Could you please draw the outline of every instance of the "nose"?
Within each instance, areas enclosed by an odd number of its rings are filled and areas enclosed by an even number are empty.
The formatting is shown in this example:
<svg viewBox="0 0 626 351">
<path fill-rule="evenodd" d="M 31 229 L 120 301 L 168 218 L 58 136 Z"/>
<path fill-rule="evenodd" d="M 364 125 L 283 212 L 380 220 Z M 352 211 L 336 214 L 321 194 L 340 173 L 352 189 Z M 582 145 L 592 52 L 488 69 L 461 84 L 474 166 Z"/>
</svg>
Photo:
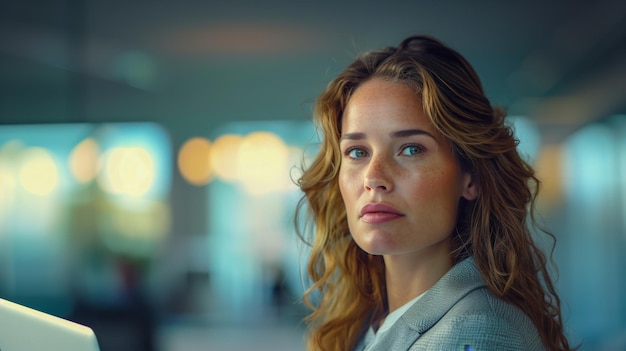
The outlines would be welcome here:
<svg viewBox="0 0 626 351">
<path fill-rule="evenodd" d="M 364 185 L 365 189 L 370 191 L 374 190 L 383 191 L 387 192 L 393 190 L 393 182 L 390 176 L 391 166 L 387 161 L 380 157 L 373 157 L 370 162 L 367 168 L 365 176 Z"/>
</svg>

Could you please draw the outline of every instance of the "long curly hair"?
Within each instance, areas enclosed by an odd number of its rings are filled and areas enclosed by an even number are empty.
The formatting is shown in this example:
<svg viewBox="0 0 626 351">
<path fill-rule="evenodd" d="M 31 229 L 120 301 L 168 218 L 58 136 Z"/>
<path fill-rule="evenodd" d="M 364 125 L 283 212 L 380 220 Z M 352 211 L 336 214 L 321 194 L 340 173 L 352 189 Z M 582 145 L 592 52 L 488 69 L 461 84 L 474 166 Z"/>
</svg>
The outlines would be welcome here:
<svg viewBox="0 0 626 351">
<path fill-rule="evenodd" d="M 520 308 L 531 318 L 547 348 L 551 350 L 570 350 L 564 333 L 559 299 L 548 271 L 546 256 L 532 240 L 530 225 L 555 238 L 537 225 L 533 210 L 540 183 L 530 165 L 521 158 L 516 149 L 518 143 L 511 128 L 505 124 L 504 112 L 491 106 L 476 72 L 459 53 L 430 37 L 413 36 L 402 41 L 400 45 L 362 54 L 330 83 L 316 102 L 314 122 L 323 135 L 320 150 L 313 162 L 304 169 L 298 184 L 304 194 L 297 208 L 296 227 L 301 238 L 311 246 L 307 269 L 312 284 L 304 296 L 304 302 L 313 310 L 307 318 L 309 333 L 307 344 L 309 350 L 349 350 L 354 348 L 365 328 L 383 318 L 386 311 L 385 269 L 382 257 L 368 254 L 357 246 L 349 232 L 345 209 L 338 185 L 338 174 L 341 161 L 339 142 L 343 112 L 354 91 L 367 80 L 377 78 L 407 84 L 415 89 L 431 122 L 452 144 L 461 167 L 471 173 L 478 187 L 478 198 L 473 201 L 461 201 L 456 230 L 451 237 L 453 263 L 472 255 L 490 291 L 500 298 Z"/>
</svg>

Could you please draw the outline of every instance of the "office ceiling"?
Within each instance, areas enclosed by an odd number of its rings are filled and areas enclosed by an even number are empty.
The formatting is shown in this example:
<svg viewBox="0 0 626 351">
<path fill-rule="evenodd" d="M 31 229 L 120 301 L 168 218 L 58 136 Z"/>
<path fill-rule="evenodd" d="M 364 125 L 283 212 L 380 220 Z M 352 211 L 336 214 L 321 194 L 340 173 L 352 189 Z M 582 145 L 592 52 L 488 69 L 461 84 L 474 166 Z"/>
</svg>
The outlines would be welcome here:
<svg viewBox="0 0 626 351">
<path fill-rule="evenodd" d="M 307 120 L 310 116 L 311 103 L 331 78 L 350 62 L 357 52 L 399 43 L 406 36 L 417 33 L 433 35 L 459 50 L 475 66 L 493 103 L 507 108 L 510 114 L 530 116 L 537 122 L 547 142 L 559 141 L 580 126 L 590 121 L 626 111 L 626 1 L 620 1 L 423 1 L 256 1 L 248 0 L 227 2 L 182 0 L 169 2 L 118 0 L 15 1 L 1 0 L 0 8 L 0 123 L 116 122 L 121 121 L 157 121 L 167 126 L 176 141 L 197 134 L 210 135 L 224 123 L 234 121 L 277 120 Z"/>
</svg>

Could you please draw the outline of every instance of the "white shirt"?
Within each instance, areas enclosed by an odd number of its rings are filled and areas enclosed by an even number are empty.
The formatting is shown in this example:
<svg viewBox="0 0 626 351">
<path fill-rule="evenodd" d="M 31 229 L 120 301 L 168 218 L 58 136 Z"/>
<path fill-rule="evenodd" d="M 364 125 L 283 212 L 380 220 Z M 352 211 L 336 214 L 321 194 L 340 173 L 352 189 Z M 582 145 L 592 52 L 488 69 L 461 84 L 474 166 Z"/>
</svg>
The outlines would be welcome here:
<svg viewBox="0 0 626 351">
<path fill-rule="evenodd" d="M 421 294 L 390 313 L 387 315 L 382 324 L 376 331 L 371 325 L 367 332 L 364 336 L 359 343 L 359 346 L 357 346 L 356 350 L 361 350 L 366 351 L 373 345 L 374 345 L 379 338 L 392 327 L 399 318 L 416 302 L 424 295 Z"/>
</svg>

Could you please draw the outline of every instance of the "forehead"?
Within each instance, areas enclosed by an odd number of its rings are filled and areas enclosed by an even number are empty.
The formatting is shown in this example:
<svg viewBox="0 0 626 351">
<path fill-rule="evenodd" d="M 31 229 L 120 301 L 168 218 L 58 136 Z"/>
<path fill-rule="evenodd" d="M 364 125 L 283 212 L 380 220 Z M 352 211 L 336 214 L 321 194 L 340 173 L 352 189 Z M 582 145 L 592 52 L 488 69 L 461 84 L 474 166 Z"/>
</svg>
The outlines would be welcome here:
<svg viewBox="0 0 626 351">
<path fill-rule="evenodd" d="M 421 97 L 413 88 L 406 84 L 375 78 L 364 83 L 357 88 L 349 99 L 343 114 L 341 126 L 343 131 L 347 128 L 364 128 L 375 125 L 379 127 L 384 127 L 399 124 L 411 125 L 432 130 L 434 129 L 430 120 L 424 111 L 421 101 Z"/>
</svg>

